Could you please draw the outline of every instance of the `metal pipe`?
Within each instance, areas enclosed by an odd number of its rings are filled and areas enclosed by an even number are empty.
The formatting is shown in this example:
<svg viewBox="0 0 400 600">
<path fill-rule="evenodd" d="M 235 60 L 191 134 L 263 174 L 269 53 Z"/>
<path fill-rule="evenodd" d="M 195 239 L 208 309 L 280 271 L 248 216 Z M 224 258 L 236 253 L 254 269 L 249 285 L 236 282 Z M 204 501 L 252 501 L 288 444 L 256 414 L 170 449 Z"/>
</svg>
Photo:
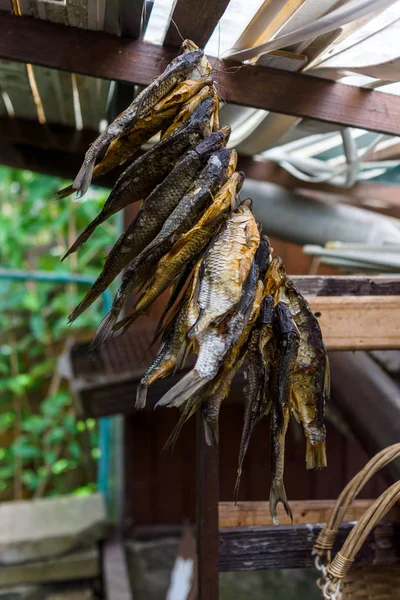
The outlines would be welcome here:
<svg viewBox="0 0 400 600">
<path fill-rule="evenodd" d="M 0 268 L 0 280 L 3 279 L 25 281 L 37 281 L 45 283 L 72 283 L 90 286 L 95 282 L 96 277 L 65 272 L 28 271 L 13 269 Z M 103 494 L 109 506 L 108 472 L 109 450 L 110 423 L 111 419 L 108 417 L 99 419 L 99 440 L 100 456 L 98 466 L 98 487 Z M 112 302 L 112 293 L 107 289 L 102 295 L 104 315 L 110 310 Z"/>
<path fill-rule="evenodd" d="M 377 244 L 391 243 L 396 244 L 400 243 L 400 231 L 395 224 L 393 218 L 389 218 L 364 209 L 344 204 L 336 204 L 301 195 L 280 186 L 265 182 L 260 182 L 249 179 L 244 182 L 242 197 L 249 197 L 253 199 L 253 207 L 255 216 L 261 223 L 265 232 L 272 236 L 302 245 L 307 244 L 325 245 L 327 241 L 336 241 L 354 243 Z"/>
</svg>

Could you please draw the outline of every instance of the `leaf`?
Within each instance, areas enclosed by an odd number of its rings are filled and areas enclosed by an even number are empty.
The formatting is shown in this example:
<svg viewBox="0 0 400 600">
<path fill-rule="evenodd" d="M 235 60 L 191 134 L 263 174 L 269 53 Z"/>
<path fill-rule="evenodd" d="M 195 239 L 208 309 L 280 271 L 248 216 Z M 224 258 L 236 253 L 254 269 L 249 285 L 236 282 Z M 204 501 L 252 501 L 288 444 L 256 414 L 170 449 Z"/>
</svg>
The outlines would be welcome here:
<svg viewBox="0 0 400 600">
<path fill-rule="evenodd" d="M 39 474 L 31 470 L 25 470 L 22 474 L 22 481 L 28 489 L 33 490 L 35 490 L 38 486 L 42 479 L 43 478 L 39 476 Z"/>
<path fill-rule="evenodd" d="M 43 317 L 39 314 L 33 314 L 29 320 L 30 328 L 32 332 L 35 339 L 39 341 L 43 341 L 45 337 L 45 323 Z"/>
<path fill-rule="evenodd" d="M 24 431 L 37 435 L 42 433 L 47 429 L 47 424 L 45 420 L 39 415 L 32 415 L 25 418 L 23 421 L 22 427 Z"/>
<path fill-rule="evenodd" d="M 11 450 L 13 455 L 21 458 L 26 459 L 40 458 L 42 453 L 40 449 L 35 446 L 31 443 L 26 435 L 20 435 L 14 442 L 11 446 Z"/>
<path fill-rule="evenodd" d="M 10 411 L 6 411 L 8 412 L 4 412 L 0 413 L 0 431 L 5 431 L 8 429 L 14 424 L 15 420 L 15 416 L 14 412 Z"/>
<path fill-rule="evenodd" d="M 64 429 L 61 427 L 56 427 L 49 430 L 44 437 L 45 442 L 49 444 L 58 444 L 64 439 L 65 435 Z"/>
<path fill-rule="evenodd" d="M 63 472 L 68 469 L 69 465 L 70 464 L 68 460 L 64 459 L 59 459 L 53 464 L 52 468 L 52 472 L 57 475 L 61 474 Z"/>
<path fill-rule="evenodd" d="M 12 478 L 14 474 L 14 466 L 12 465 L 7 465 L 7 466 L 0 468 L 0 481 Z"/>
<path fill-rule="evenodd" d="M 73 440 L 69 443 L 68 448 L 69 452 L 72 458 L 78 460 L 80 459 L 82 455 L 82 451 L 80 446 L 79 443 L 75 440 Z"/>
</svg>

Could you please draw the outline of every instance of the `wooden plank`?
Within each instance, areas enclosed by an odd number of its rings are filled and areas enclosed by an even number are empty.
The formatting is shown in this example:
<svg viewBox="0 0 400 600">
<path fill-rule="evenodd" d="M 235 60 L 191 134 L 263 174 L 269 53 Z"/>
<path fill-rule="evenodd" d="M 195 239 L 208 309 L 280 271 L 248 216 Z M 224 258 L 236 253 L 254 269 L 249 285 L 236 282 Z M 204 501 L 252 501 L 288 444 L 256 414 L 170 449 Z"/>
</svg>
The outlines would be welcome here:
<svg viewBox="0 0 400 600">
<path fill-rule="evenodd" d="M 314 313 L 318 318 L 326 347 L 331 350 L 359 350 L 400 348 L 400 296 L 346 296 L 336 297 L 308 296 L 308 301 Z"/>
<path fill-rule="evenodd" d="M 121 35 L 134 39 L 138 39 L 142 33 L 142 26 L 144 18 L 145 0 L 124 0 L 120 0 L 120 13 Z"/>
<path fill-rule="evenodd" d="M 218 549 L 219 545 L 218 524 L 219 478 L 219 450 L 217 446 L 206 446 L 202 415 L 198 412 L 196 416 L 197 422 L 197 537 L 198 581 L 198 600 L 218 600 L 219 575 L 218 570 Z"/>
<path fill-rule="evenodd" d="M 105 600 L 131 600 L 132 596 L 126 562 L 125 552 L 122 541 L 116 536 L 105 541 L 102 547 L 102 568 L 105 596 Z"/>
<path fill-rule="evenodd" d="M 63 72 L 36 66 L 34 72 L 38 90 L 42 103 L 47 123 L 56 123 L 66 125 L 75 128 L 75 122 L 72 89 L 71 78 L 70 74 Z"/>
<path fill-rule="evenodd" d="M 357 127 L 400 136 L 400 97 L 345 85 L 303 74 L 283 71 L 259 66 L 244 66 L 233 74 L 227 67 L 232 64 L 225 61 L 218 62 L 214 58 L 213 63 L 217 65 L 216 80 L 228 102 L 301 117 L 307 117 L 336 124 Z M 21 62 L 29 61 L 34 64 L 102 78 L 119 80 L 147 86 L 153 78 L 158 75 L 175 54 L 175 50 L 134 40 L 121 39 L 102 32 L 87 31 L 29 18 L 2 14 L 0 18 L 0 57 Z"/>
<path fill-rule="evenodd" d="M 179 47 L 183 38 L 193 40 L 200 48 L 204 47 L 214 31 L 226 9 L 230 0 L 191 0 L 189 8 L 187 0 L 176 0 L 172 16 L 172 18 L 165 37 L 164 44 L 170 46 Z"/>
<path fill-rule="evenodd" d="M 1 90 L 7 93 L 13 107 L 16 117 L 24 119 L 37 119 L 37 112 L 31 91 L 27 72 L 26 65 L 5 60 L 0 60 L 0 74 Z M 23 17 L 15 17 L 16 20 Z"/>
<path fill-rule="evenodd" d="M 76 78 L 79 96 L 80 108 L 82 117 L 83 127 L 88 130 L 98 131 L 100 121 L 106 118 L 106 104 L 109 86 L 109 82 L 77 74 Z"/>
<path fill-rule="evenodd" d="M 291 525 L 256 527 L 236 527 L 220 528 L 219 567 L 221 571 L 232 571 L 270 569 L 310 568 L 314 566 L 313 546 L 321 528 L 320 524 Z M 399 561 L 400 541 L 400 521 L 395 521 L 387 524 L 379 524 L 374 530 L 363 545 L 356 559 L 354 564 L 374 564 L 377 558 L 381 556 L 381 549 L 385 548 L 385 561 L 387 565 Z M 334 548 L 334 552 L 339 551 L 353 524 L 346 523 L 340 528 Z"/>
<path fill-rule="evenodd" d="M 322 276 L 305 276 L 292 277 L 293 281 L 298 287 L 302 294 L 310 296 L 328 296 L 332 297 L 341 296 L 400 296 L 400 276 L 377 276 L 370 278 L 363 276 L 342 276 L 338 277 Z"/>
<path fill-rule="evenodd" d="M 239 502 L 236 504 L 232 502 L 219 502 L 219 526 L 224 528 L 229 527 L 249 527 L 273 525 L 273 522 L 269 512 L 269 506 L 268 502 Z M 326 523 L 333 508 L 336 502 L 335 500 L 301 500 L 299 501 L 290 501 L 290 505 L 293 513 L 293 524 L 320 523 Z M 357 521 L 375 500 L 356 500 L 346 513 L 345 521 Z M 278 505 L 278 516 L 280 525 L 290 524 L 290 520 L 283 509 L 282 505 Z M 400 519 L 400 509 L 396 517 Z"/>
</svg>

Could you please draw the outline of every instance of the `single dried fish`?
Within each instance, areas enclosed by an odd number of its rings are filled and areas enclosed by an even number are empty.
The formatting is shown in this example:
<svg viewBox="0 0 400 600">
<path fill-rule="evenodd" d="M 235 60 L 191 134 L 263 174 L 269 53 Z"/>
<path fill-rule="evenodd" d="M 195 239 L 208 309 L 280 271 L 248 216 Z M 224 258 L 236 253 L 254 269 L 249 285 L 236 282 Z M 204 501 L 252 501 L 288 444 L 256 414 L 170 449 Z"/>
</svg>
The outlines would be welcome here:
<svg viewBox="0 0 400 600">
<path fill-rule="evenodd" d="M 153 362 L 145 372 L 137 388 L 136 405 L 136 409 L 143 409 L 146 403 L 147 391 L 149 385 L 161 378 L 165 377 L 181 366 L 182 357 L 186 355 L 187 343 L 186 339 L 187 327 L 187 315 L 189 303 L 189 298 L 186 298 L 171 327 L 162 346 L 160 351 Z"/>
<path fill-rule="evenodd" d="M 293 520 L 292 513 L 288 502 L 283 479 L 284 473 L 285 441 L 290 415 L 290 400 L 293 372 L 296 360 L 300 337 L 288 306 L 281 301 L 276 304 L 276 311 L 280 335 L 277 352 L 278 356 L 277 365 L 278 369 L 274 369 L 272 405 L 271 416 L 271 470 L 272 478 L 269 501 L 270 514 L 273 519 L 274 524 L 279 524 L 276 508 L 281 501 L 289 517 Z"/>
<path fill-rule="evenodd" d="M 186 150 L 195 146 L 205 137 L 209 134 L 209 120 L 212 113 L 214 101 L 210 98 L 202 103 L 187 122 L 177 129 L 175 133 L 157 144 L 146 153 L 132 163 L 119 178 L 99 214 L 80 235 L 63 258 L 78 250 L 91 235 L 97 226 L 129 204 L 144 199 L 153 188 L 164 179 L 168 172 L 175 165 Z"/>
<path fill-rule="evenodd" d="M 179 83 L 189 78 L 196 68 L 201 76 L 207 74 L 200 71 L 203 64 L 204 52 L 198 49 L 192 50 L 193 42 L 184 42 L 182 46 L 183 52 L 170 63 L 162 74 L 151 82 L 135 99 L 98 137 L 91 145 L 86 153 L 82 166 L 73 184 L 73 188 L 77 190 L 79 195 L 83 195 L 89 187 L 96 161 L 103 155 L 112 141 L 116 138 L 130 129 L 138 119 L 147 115 L 157 103 Z M 189 47 L 191 51 L 186 51 Z"/>
<path fill-rule="evenodd" d="M 104 175 L 116 167 L 125 163 L 137 153 L 143 144 L 158 132 L 170 124 L 178 115 L 180 126 L 187 120 L 201 101 L 213 95 L 212 80 L 207 77 L 201 79 L 184 81 L 178 85 L 166 96 L 155 105 L 151 113 L 139 119 L 129 131 L 115 139 L 111 142 L 103 159 L 95 167 L 93 172 L 92 181 Z M 76 191 L 72 184 L 56 193 L 58 198 L 65 198 Z M 187 109 L 188 102 L 191 98 L 190 107 L 191 111 Z"/>
<path fill-rule="evenodd" d="M 306 469 L 326 467 L 327 466 L 325 444 L 326 433 L 324 423 L 324 409 L 325 403 L 329 398 L 330 388 L 329 361 L 318 322 L 307 302 L 290 279 L 287 278 L 284 290 L 291 313 L 300 335 L 299 349 L 292 379 L 291 402 L 291 410 L 298 421 L 302 423 L 306 439 Z"/>
</svg>

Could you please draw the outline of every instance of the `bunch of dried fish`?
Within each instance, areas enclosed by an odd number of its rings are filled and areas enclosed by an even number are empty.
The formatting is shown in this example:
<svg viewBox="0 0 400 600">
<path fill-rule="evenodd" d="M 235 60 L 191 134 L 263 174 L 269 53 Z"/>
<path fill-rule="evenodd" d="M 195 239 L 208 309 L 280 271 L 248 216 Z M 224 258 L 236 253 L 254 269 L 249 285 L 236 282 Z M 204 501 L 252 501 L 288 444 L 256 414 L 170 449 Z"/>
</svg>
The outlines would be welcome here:
<svg viewBox="0 0 400 600">
<path fill-rule="evenodd" d="M 118 179 L 98 216 L 88 225 L 68 251 L 66 256 L 78 250 L 101 223 L 131 203 L 142 202 L 135 218 L 113 247 L 95 283 L 69 317 L 70 323 L 87 309 L 125 268 L 122 279 L 109 312 L 100 325 L 92 341 L 93 348 L 113 332 L 128 329 L 140 315 L 148 313 L 156 299 L 170 287 L 171 295 L 155 333 L 154 341 L 161 339 L 161 349 L 143 376 L 137 391 L 136 408 L 145 407 L 148 385 L 183 368 L 190 351 L 198 355 L 194 367 L 158 401 L 158 405 L 180 408 L 180 418 L 166 445 L 173 445 L 183 425 L 198 409 L 202 412 L 207 444 L 218 444 L 218 421 L 221 404 L 228 396 L 233 379 L 247 358 L 248 362 L 244 420 L 235 493 L 237 497 L 243 462 L 254 427 L 263 416 L 269 416 L 271 425 L 271 479 L 270 512 L 276 520 L 276 505 L 281 501 L 291 516 L 283 482 L 285 438 L 291 413 L 302 424 L 306 439 L 306 459 L 307 469 L 326 465 L 323 417 L 324 403 L 329 393 L 329 373 L 326 353 L 318 324 L 307 303 L 287 275 L 280 258 L 271 258 L 270 243 L 253 216 L 251 199 L 239 199 L 245 174 L 237 171 L 237 152 L 226 148 L 230 133 L 230 127 L 219 127 L 219 101 L 210 75 L 211 68 L 202 51 L 189 41 L 185 41 L 178 56 L 90 146 L 74 183 L 58 193 L 62 198 L 75 191 L 84 195 L 92 180 L 122 164 L 128 165 Z M 138 292 L 131 313 L 117 321 L 132 291 Z M 143 143 L 159 132 L 159 141 L 140 156 L 135 156 Z"/>
</svg>

